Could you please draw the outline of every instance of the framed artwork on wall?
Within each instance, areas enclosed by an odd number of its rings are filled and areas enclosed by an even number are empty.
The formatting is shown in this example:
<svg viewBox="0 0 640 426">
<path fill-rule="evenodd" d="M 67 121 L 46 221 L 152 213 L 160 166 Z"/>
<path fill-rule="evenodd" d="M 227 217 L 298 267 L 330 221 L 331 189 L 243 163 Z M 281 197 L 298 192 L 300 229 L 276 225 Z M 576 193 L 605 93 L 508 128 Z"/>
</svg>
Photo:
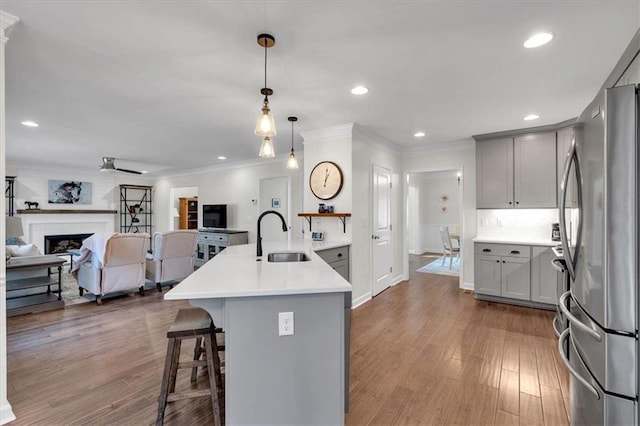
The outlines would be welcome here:
<svg viewBox="0 0 640 426">
<path fill-rule="evenodd" d="M 272 198 L 272 208 L 280 208 L 281 204 L 281 199 L 279 198 Z"/>
<path fill-rule="evenodd" d="M 48 180 L 48 202 L 51 204 L 92 204 L 92 183 L 90 182 L 54 180 Z"/>
</svg>

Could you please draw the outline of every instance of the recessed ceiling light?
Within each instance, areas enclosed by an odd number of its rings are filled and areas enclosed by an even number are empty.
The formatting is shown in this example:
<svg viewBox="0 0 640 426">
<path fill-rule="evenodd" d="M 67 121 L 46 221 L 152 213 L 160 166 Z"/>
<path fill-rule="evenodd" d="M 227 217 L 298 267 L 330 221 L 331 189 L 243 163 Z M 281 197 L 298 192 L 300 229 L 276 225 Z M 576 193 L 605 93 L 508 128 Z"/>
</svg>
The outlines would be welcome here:
<svg viewBox="0 0 640 426">
<path fill-rule="evenodd" d="M 28 127 L 38 127 L 39 125 L 39 124 L 33 121 L 25 120 L 27 121 L 22 121 L 21 124 Z"/>
<path fill-rule="evenodd" d="M 418 138 L 422 138 L 422 137 L 426 136 L 426 133 L 422 131 L 419 131 L 414 134 L 414 137 Z"/>
<path fill-rule="evenodd" d="M 224 156 L 218 156 L 217 159 L 220 160 L 225 160 L 228 158 Z"/>
<path fill-rule="evenodd" d="M 525 122 L 526 121 L 535 120 L 539 118 L 539 115 L 535 114 L 530 114 L 524 117 Z"/>
<path fill-rule="evenodd" d="M 355 95 L 362 95 L 367 93 L 369 89 L 363 86 L 357 86 L 351 89 L 351 93 Z"/>
<path fill-rule="evenodd" d="M 524 42 L 524 48 L 534 48 L 539 47 L 548 43 L 553 39 L 553 33 L 546 33 L 538 33 L 532 36 Z"/>
</svg>

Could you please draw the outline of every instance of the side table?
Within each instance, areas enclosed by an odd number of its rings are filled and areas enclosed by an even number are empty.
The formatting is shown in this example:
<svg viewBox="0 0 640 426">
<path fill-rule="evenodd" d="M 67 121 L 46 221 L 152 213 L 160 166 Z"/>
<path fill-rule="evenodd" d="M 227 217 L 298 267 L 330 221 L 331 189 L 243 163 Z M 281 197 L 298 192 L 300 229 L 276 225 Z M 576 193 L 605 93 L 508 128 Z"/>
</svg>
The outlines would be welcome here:
<svg viewBox="0 0 640 426">
<path fill-rule="evenodd" d="M 62 266 L 66 260 L 54 255 L 18 257 L 10 258 L 6 265 L 7 278 L 6 295 L 7 317 L 23 314 L 62 308 L 65 306 L 61 296 L 62 290 L 61 278 Z M 23 290 L 46 287 L 46 291 L 28 294 Z M 51 268 L 57 268 L 57 274 L 51 272 Z M 50 288 L 57 285 L 57 291 Z"/>
</svg>

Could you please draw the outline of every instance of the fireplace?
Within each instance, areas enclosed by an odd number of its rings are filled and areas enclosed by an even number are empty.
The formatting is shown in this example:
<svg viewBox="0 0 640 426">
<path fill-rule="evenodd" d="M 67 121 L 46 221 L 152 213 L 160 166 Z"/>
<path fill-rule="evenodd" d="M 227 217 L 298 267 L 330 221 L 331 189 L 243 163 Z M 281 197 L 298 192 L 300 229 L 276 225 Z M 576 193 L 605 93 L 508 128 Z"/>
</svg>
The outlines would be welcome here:
<svg viewBox="0 0 640 426">
<path fill-rule="evenodd" d="M 79 249 L 82 245 L 82 241 L 92 235 L 92 233 L 87 233 L 85 234 L 75 234 L 53 235 L 45 235 L 44 240 L 45 254 L 65 254 L 70 249 Z"/>
</svg>

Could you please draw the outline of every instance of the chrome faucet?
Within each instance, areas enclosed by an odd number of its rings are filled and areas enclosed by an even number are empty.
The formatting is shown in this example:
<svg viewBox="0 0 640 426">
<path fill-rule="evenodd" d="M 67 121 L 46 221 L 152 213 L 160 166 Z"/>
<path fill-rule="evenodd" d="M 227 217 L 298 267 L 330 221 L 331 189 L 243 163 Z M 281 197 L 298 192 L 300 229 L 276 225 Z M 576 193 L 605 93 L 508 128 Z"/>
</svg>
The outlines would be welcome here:
<svg viewBox="0 0 640 426">
<path fill-rule="evenodd" d="M 257 244 L 256 242 L 257 250 L 257 256 L 260 257 L 262 256 L 262 248 L 261 225 L 261 221 L 264 216 L 268 214 L 275 214 L 281 219 L 282 223 L 282 228 L 283 232 L 287 232 L 288 230 L 284 217 L 278 212 L 273 210 L 267 210 L 260 215 L 257 221 Z"/>
</svg>

